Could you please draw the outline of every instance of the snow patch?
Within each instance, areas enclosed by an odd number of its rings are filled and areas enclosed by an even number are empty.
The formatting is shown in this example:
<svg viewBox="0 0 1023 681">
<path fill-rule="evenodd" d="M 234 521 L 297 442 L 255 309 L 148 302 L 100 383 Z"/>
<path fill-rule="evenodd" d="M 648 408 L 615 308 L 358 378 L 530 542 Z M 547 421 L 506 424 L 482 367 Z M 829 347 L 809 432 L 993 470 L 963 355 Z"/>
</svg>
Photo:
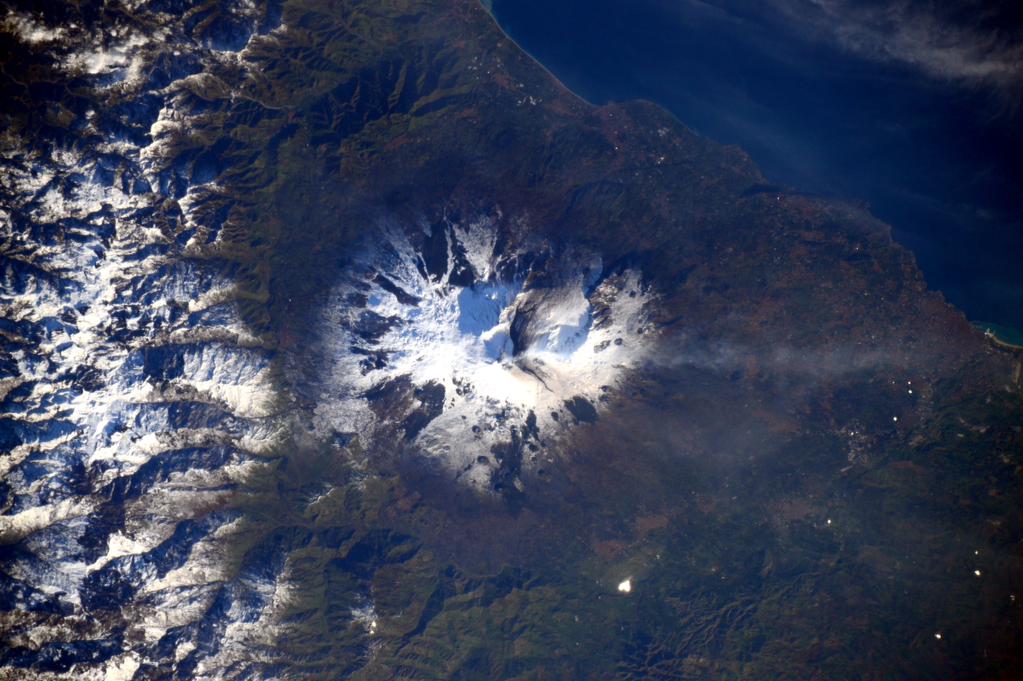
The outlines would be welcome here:
<svg viewBox="0 0 1023 681">
<path fill-rule="evenodd" d="M 62 38 L 65 34 L 65 29 L 58 27 L 51 27 L 33 17 L 17 13 L 11 10 L 3 22 L 3 27 L 13 33 L 23 42 L 34 45 L 53 42 Z"/>
<path fill-rule="evenodd" d="M 349 432 L 372 438 L 395 430 L 474 487 L 485 486 L 493 477 L 496 451 L 517 448 L 528 464 L 572 423 L 596 417 L 613 391 L 650 352 L 653 333 L 646 313 L 654 298 L 636 270 L 606 271 L 597 255 L 573 248 L 556 248 L 544 243 L 514 243 L 497 252 L 500 232 L 488 219 L 436 228 L 445 233 L 410 233 L 388 228 L 352 262 L 327 305 L 320 330 L 326 366 L 316 424 L 322 433 Z M 385 403 L 392 412 L 380 413 Z"/>
</svg>

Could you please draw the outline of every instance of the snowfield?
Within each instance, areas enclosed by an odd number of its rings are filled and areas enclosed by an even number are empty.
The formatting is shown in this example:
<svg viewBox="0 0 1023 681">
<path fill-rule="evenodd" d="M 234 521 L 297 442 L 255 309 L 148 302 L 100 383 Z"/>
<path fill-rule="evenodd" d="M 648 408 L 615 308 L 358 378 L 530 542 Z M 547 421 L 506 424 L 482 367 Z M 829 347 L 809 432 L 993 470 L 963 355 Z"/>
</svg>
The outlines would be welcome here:
<svg viewBox="0 0 1023 681">
<path fill-rule="evenodd" d="M 320 327 L 325 377 L 320 387 L 317 427 L 325 435 L 331 431 L 382 437 L 398 428 L 403 436 L 462 480 L 482 490 L 492 488 L 503 458 L 518 457 L 527 466 L 551 454 L 549 444 L 593 410 L 594 418 L 631 369 L 641 365 L 652 348 L 653 334 L 646 314 L 654 298 L 635 269 L 604 270 L 600 257 L 577 248 L 528 241 L 516 243 L 489 219 L 480 219 L 462 224 L 448 223 L 409 231 L 388 227 L 352 263 L 324 309 Z M 582 405 L 586 415 L 573 414 L 568 405 Z M 392 404 L 383 412 L 380 402 Z"/>
</svg>

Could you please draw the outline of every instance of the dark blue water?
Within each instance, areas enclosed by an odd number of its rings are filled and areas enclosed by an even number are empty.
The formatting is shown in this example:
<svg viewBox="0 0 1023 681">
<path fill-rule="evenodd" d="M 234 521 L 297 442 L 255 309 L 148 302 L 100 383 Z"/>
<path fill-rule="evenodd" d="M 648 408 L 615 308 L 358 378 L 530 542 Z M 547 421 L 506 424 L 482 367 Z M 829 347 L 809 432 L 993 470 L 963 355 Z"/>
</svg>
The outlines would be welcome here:
<svg viewBox="0 0 1023 681">
<path fill-rule="evenodd" d="M 594 103 L 639 98 L 654 100 L 671 111 L 686 125 L 713 139 L 745 148 L 772 181 L 813 193 L 868 201 L 874 214 L 892 225 L 896 239 L 914 252 L 927 280 L 969 316 L 1023 329 L 1023 117 L 1016 111 L 1023 93 L 935 80 L 908 66 L 867 60 L 843 51 L 826 41 L 813 40 L 753 7 L 742 16 L 702 2 L 649 0 L 496 0 L 493 12 L 505 31 L 573 90 Z"/>
</svg>

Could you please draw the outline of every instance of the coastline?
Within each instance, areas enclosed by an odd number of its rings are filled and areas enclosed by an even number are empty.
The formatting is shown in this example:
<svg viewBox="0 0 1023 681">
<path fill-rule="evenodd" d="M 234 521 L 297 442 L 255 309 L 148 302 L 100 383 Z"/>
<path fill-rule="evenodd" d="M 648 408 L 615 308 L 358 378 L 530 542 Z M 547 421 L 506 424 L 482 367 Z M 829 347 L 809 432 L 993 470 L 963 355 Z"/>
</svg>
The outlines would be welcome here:
<svg viewBox="0 0 1023 681">
<path fill-rule="evenodd" d="M 934 254 L 942 249 L 930 246 L 926 236 L 916 232 L 913 212 L 903 214 L 879 207 L 867 192 L 804 192 L 827 200 L 849 203 L 863 203 L 868 212 L 888 226 L 894 240 L 912 254 L 930 289 L 940 292 L 951 304 L 970 318 L 999 319 L 1019 329 L 1023 329 L 1023 320 L 1015 319 L 1014 306 L 1006 310 L 995 303 L 1001 300 L 1000 294 L 990 292 L 998 288 L 992 285 L 980 295 L 972 295 L 959 279 L 973 275 L 956 273 L 961 258 L 946 262 Z M 771 157 L 761 157 L 752 146 L 738 142 L 730 145 L 703 127 L 696 127 L 698 122 L 683 117 L 683 109 L 672 106 L 671 99 L 658 98 L 659 89 L 646 91 L 644 96 L 633 96 L 612 86 L 610 90 L 592 89 L 592 82 L 579 77 L 579 69 L 563 70 L 567 77 L 574 78 L 579 89 L 590 87 L 594 102 L 559 79 L 539 57 L 524 46 L 509 32 L 513 24 L 522 27 L 528 25 L 512 22 L 516 3 L 505 0 L 506 7 L 497 0 L 476 0 L 491 17 L 499 31 L 563 88 L 582 101 L 599 108 L 601 100 L 623 104 L 634 102 L 648 102 L 666 112 L 676 121 L 695 134 L 718 144 L 742 149 L 770 182 L 785 186 L 791 193 L 793 187 L 804 187 L 797 182 L 785 180 L 765 168 Z M 1006 340 L 1000 330 L 995 330 L 995 336 L 1008 348 L 1023 349 L 1023 340 Z M 506 27 L 495 13 L 502 10 L 510 24 Z M 562 5 L 586 7 L 583 3 L 568 2 Z M 561 53 L 561 64 L 572 64 L 572 60 L 565 61 L 565 53 Z M 531 34 L 522 28 L 522 39 Z M 572 14 L 555 13 L 561 19 Z"/>
<path fill-rule="evenodd" d="M 985 337 L 998 347 L 1013 351 L 1023 351 L 1023 333 L 1015 329 L 991 322 L 984 322 L 976 321 L 970 323 L 983 333 Z"/>
<path fill-rule="evenodd" d="M 515 40 L 504 28 L 498 19 L 494 11 L 494 0 L 475 0 L 478 4 L 489 16 L 494 28 L 507 40 L 534 63 L 560 88 L 573 97 L 589 107 L 598 108 L 602 105 L 590 101 L 561 81 L 543 62 Z M 661 107 L 670 114 L 675 115 L 665 107 Z"/>
</svg>

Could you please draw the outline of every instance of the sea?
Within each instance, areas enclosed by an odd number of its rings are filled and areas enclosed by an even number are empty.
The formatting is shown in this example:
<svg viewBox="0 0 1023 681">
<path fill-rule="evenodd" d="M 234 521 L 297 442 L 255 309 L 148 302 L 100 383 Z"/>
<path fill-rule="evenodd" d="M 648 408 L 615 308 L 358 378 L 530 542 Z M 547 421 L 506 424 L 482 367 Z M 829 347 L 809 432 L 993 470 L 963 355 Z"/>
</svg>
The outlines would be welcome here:
<svg viewBox="0 0 1023 681">
<path fill-rule="evenodd" d="M 892 226 L 894 238 L 913 252 L 930 288 L 938 289 L 971 320 L 985 320 L 1018 334 L 1023 321 L 1023 92 L 984 82 L 965 83 L 928 75 L 914 66 L 858 55 L 778 19 L 757 3 L 742 11 L 721 2 L 684 0 L 495 0 L 491 10 L 506 33 L 577 94 L 596 104 L 640 98 L 660 103 L 691 129 L 721 143 L 738 145 L 747 151 L 772 182 L 809 194 L 866 202 L 872 213 Z"/>
</svg>

